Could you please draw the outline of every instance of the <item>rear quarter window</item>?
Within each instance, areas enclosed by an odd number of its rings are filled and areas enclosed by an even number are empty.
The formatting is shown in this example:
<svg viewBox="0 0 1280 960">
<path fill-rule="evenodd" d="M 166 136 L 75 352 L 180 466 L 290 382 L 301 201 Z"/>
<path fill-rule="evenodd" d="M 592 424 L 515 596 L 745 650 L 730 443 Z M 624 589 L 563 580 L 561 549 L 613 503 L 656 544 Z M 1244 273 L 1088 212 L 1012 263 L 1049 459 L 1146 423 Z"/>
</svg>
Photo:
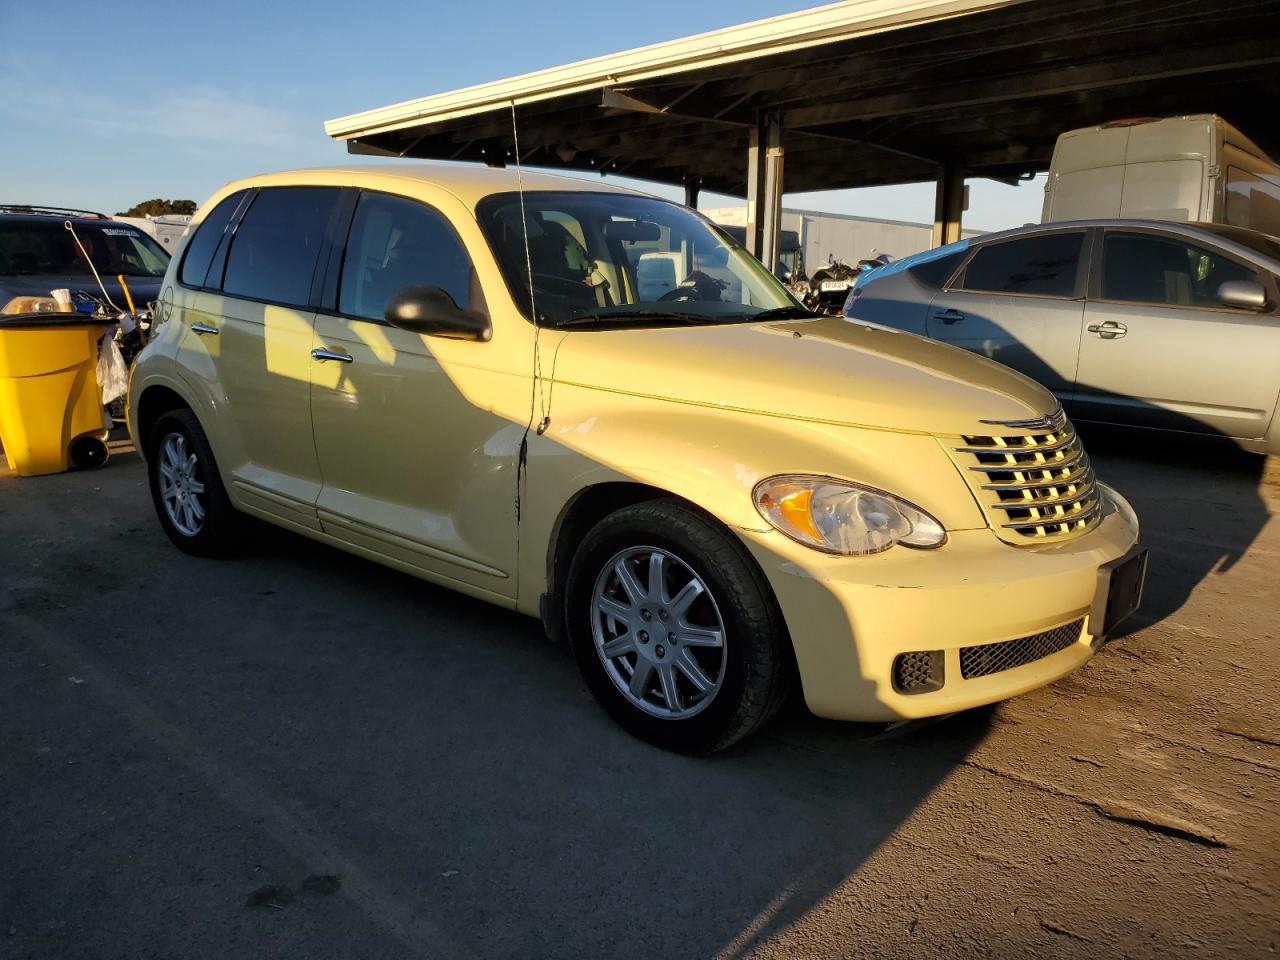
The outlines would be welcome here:
<svg viewBox="0 0 1280 960">
<path fill-rule="evenodd" d="M 197 288 L 205 286 L 207 277 L 215 252 L 229 222 L 244 196 L 245 191 L 239 191 L 223 199 L 196 228 L 196 232 L 187 245 L 182 261 L 179 278 L 184 286 Z"/>
<path fill-rule="evenodd" d="M 926 286 L 937 288 L 942 286 L 950 277 L 959 265 L 965 254 L 966 250 L 960 250 L 946 256 L 925 262 L 908 269 L 908 273 L 918 281 Z"/>
</svg>

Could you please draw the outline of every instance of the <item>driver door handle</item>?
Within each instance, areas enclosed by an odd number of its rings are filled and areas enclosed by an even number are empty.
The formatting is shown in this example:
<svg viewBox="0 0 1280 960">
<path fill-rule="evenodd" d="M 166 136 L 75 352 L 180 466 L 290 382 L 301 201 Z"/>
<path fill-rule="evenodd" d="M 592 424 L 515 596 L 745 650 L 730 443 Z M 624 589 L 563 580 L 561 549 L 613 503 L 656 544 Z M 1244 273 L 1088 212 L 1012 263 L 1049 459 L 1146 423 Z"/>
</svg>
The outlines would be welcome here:
<svg viewBox="0 0 1280 960">
<path fill-rule="evenodd" d="M 1124 337 L 1127 332 L 1127 326 L 1118 322 L 1109 320 L 1096 324 L 1091 324 L 1086 327 L 1087 331 L 1094 334 L 1103 339 L 1114 339 Z"/>
<path fill-rule="evenodd" d="M 933 313 L 934 318 L 945 324 L 953 324 L 965 319 L 965 314 L 951 308 Z"/>
<path fill-rule="evenodd" d="M 333 361 L 345 363 L 349 363 L 353 362 L 353 357 L 346 353 L 320 348 L 311 350 L 311 357 L 315 360 L 320 362 Z"/>
<path fill-rule="evenodd" d="M 219 329 L 210 325 L 198 322 L 191 324 L 191 330 L 198 335 L 219 335 Z"/>
</svg>

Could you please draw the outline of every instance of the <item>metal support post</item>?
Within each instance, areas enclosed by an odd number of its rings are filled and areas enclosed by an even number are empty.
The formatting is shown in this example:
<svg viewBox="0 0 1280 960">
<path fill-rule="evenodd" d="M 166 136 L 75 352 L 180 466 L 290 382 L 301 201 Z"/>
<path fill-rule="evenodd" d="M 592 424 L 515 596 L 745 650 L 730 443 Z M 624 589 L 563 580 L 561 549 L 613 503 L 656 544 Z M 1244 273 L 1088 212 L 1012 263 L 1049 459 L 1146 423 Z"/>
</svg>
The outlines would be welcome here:
<svg viewBox="0 0 1280 960">
<path fill-rule="evenodd" d="M 939 167 L 936 194 L 932 246 L 937 247 L 960 240 L 962 215 L 967 206 L 967 189 L 964 183 L 964 167 L 956 161 L 949 161 Z"/>
<path fill-rule="evenodd" d="M 772 270 L 778 261 L 779 249 L 784 155 L 782 117 L 776 113 L 759 115 L 755 127 L 751 129 L 748 159 L 747 236 L 748 250 Z"/>
</svg>

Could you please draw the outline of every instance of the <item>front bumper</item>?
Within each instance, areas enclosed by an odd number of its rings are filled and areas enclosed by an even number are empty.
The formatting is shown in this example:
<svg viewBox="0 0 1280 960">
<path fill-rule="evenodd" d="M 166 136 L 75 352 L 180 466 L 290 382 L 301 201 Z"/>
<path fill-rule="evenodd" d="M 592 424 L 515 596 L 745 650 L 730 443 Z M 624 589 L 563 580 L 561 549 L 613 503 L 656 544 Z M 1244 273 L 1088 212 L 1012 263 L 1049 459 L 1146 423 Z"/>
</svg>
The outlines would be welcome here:
<svg viewBox="0 0 1280 960">
<path fill-rule="evenodd" d="M 1138 525 L 1134 513 L 1119 495 L 1105 487 L 1103 517 L 1091 530 L 1062 543 L 1016 547 L 1003 542 L 989 529 L 952 531 L 946 544 L 933 551 L 899 547 L 868 557 L 834 557 L 806 548 L 774 531 L 738 531 L 772 585 L 789 628 L 807 704 L 814 713 L 827 718 L 881 722 L 943 714 L 995 702 L 1050 683 L 1084 663 L 1100 645 L 1089 618 L 1099 587 L 1098 568 L 1124 555 L 1138 542 Z M 960 649 L 1026 638 L 1079 622 L 1078 636 L 1063 648 L 1021 665 L 965 680 L 960 667 Z M 901 693 L 893 684 L 893 663 L 901 652 L 942 650 L 945 680 L 938 689 L 919 693 Z"/>
</svg>

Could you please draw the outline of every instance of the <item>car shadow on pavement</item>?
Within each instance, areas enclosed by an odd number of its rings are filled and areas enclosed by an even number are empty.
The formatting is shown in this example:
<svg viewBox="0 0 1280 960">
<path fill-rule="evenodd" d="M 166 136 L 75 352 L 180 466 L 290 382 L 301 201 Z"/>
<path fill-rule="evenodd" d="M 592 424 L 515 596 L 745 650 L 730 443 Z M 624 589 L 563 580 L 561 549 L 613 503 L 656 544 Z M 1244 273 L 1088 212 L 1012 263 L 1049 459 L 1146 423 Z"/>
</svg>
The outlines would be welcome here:
<svg viewBox="0 0 1280 960">
<path fill-rule="evenodd" d="M 1140 610 L 1120 627 L 1113 639 L 1174 615 L 1204 580 L 1227 571 L 1246 554 L 1270 517 L 1259 487 L 1269 481 L 1267 457 L 1245 452 L 1225 438 L 1166 433 L 1153 433 L 1098 424 L 1077 424 L 1100 480 L 1116 488 L 1131 504 L 1139 517 L 1142 540 L 1151 549 L 1145 592 Z"/>
<path fill-rule="evenodd" d="M 761 733 L 721 754 L 699 759 L 665 752 L 625 735 L 592 701 L 567 650 L 544 639 L 539 623 L 265 526 L 235 572 L 271 591 L 248 602 L 282 610 L 271 616 L 270 654 L 253 639 L 235 639 L 223 655 L 248 667 L 242 703 L 223 703 L 216 716 L 194 720 L 211 743 L 236 743 L 253 736 L 240 720 L 279 709 L 289 718 L 257 736 L 250 777 L 284 783 L 333 834 L 326 840 L 430 919 L 452 942 L 469 943 L 478 956 L 740 956 L 797 921 L 855 874 L 988 733 L 992 709 L 901 728 L 818 720 L 797 699 Z M 287 703 L 272 703 L 271 691 L 288 687 Z M 312 872 L 335 872 L 333 865 L 312 864 Z"/>
</svg>

